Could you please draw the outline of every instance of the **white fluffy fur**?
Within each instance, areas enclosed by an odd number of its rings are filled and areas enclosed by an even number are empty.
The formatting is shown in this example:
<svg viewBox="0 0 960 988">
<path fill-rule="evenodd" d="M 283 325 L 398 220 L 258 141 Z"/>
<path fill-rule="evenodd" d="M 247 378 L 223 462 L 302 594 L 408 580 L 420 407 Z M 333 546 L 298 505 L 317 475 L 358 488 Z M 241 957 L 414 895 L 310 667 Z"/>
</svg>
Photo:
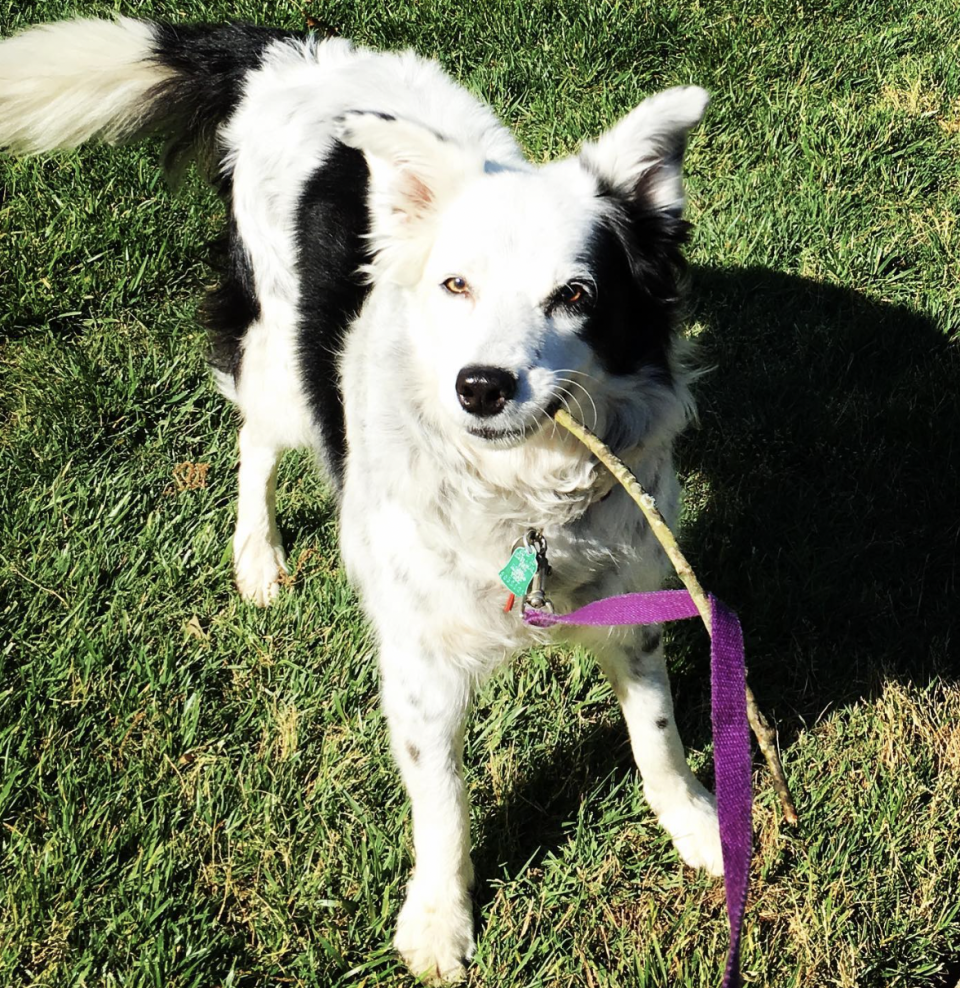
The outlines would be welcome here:
<svg viewBox="0 0 960 988">
<path fill-rule="evenodd" d="M 545 407 L 558 393 L 600 433 L 616 425 L 626 440 L 625 456 L 671 520 L 679 498 L 670 447 L 691 413 L 690 398 L 679 366 L 671 387 L 650 376 L 611 377 L 579 334 L 576 314 L 546 312 L 543 302 L 558 285 L 591 277 L 581 260 L 592 221 L 605 207 L 596 177 L 627 191 L 645 179 L 657 207 L 674 212 L 683 205 L 679 163 L 687 133 L 703 112 L 707 96 L 693 86 L 654 96 L 577 157 L 534 170 L 491 112 L 432 64 L 410 53 L 378 55 L 337 39 L 316 43 L 274 42 L 261 68 L 248 76 L 241 103 L 220 132 L 238 229 L 249 253 L 262 314 L 245 336 L 240 380 L 219 382 L 243 413 L 239 509 L 234 548 L 237 582 L 244 596 L 261 605 L 274 598 L 284 566 L 274 509 L 276 465 L 284 448 L 324 449 L 299 376 L 295 225 L 301 190 L 339 138 L 364 151 L 371 169 L 372 290 L 350 329 L 341 362 L 349 450 L 341 497 L 341 551 L 379 638 L 383 701 L 395 755 L 412 802 L 416 867 L 399 920 L 396 945 L 414 972 L 445 981 L 461 977 L 473 947 L 469 816 L 461 768 L 463 725 L 477 684 L 520 649 L 551 637 L 503 611 L 505 593 L 496 576 L 517 537 L 532 526 L 546 533 L 556 578 L 549 591 L 561 611 L 589 596 L 659 587 L 666 562 L 630 501 L 611 483 L 581 445 L 544 418 Z M 82 22 L 33 31 L 0 46 L 0 141 L 31 150 L 124 133 L 137 114 L 136 95 L 163 78 L 163 70 L 137 61 L 150 28 L 123 19 L 119 23 Z M 638 632 L 567 633 L 593 648 L 622 705 L 650 803 L 686 861 L 718 875 L 722 869 L 714 802 L 688 769 L 677 732 L 661 648 L 643 653 Z M 477 420 L 460 407 L 453 385 L 460 367 L 479 364 L 506 368 L 520 381 L 515 401 L 497 419 L 501 440 L 476 434 Z M 452 276 L 464 278 L 470 291 L 453 295 L 440 286 Z M 63 72 L 49 67 L 64 56 Z"/>
<path fill-rule="evenodd" d="M 0 43 L 0 145 L 26 154 L 68 147 L 96 138 L 110 142 L 121 140 L 137 130 L 149 105 L 144 99 L 153 88 L 173 78 L 173 70 L 147 59 L 153 35 L 150 24 L 121 16 L 115 20 L 81 19 L 36 27 Z"/>
</svg>

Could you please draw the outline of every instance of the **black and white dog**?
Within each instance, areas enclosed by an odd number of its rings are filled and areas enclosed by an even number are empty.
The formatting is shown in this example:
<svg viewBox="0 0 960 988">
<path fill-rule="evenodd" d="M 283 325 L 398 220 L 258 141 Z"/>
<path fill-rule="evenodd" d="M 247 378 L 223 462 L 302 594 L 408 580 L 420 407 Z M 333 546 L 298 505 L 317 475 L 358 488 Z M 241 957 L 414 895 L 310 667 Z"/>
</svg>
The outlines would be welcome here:
<svg viewBox="0 0 960 988">
<path fill-rule="evenodd" d="M 491 111 L 432 64 L 411 53 L 375 53 L 347 43 L 243 26 L 181 27 L 123 19 L 70 21 L 36 28 L 0 43 L 0 146 L 26 153 L 164 133 L 174 165 L 195 156 L 207 165 L 228 206 L 229 259 L 220 286 L 207 302 L 215 383 L 241 411 L 238 517 L 233 545 L 236 580 L 243 597 L 264 606 L 276 595 L 286 562 L 275 520 L 275 476 L 284 449 L 314 449 L 339 497 L 342 555 L 378 635 L 384 705 L 394 753 L 412 802 L 416 866 L 397 925 L 396 945 L 413 972 L 444 980 L 460 977 L 473 949 L 469 820 L 461 763 L 464 724 L 476 685 L 516 652 L 551 635 L 526 626 L 497 578 L 518 539 L 535 528 L 549 545 L 550 597 L 562 612 L 611 593 L 658 588 L 666 562 L 639 514 L 580 444 L 552 423 L 551 412 L 568 403 L 625 458 L 671 520 L 679 501 L 671 445 L 693 411 L 675 329 L 684 224 L 681 166 L 687 135 L 702 117 L 708 96 L 693 86 L 653 95 L 577 156 L 533 167 Z M 563 631 L 593 648 L 621 703 L 649 802 L 686 862 L 719 875 L 722 865 L 714 800 L 689 771 L 675 724 L 659 634 L 629 630 L 601 633 Z"/>
</svg>

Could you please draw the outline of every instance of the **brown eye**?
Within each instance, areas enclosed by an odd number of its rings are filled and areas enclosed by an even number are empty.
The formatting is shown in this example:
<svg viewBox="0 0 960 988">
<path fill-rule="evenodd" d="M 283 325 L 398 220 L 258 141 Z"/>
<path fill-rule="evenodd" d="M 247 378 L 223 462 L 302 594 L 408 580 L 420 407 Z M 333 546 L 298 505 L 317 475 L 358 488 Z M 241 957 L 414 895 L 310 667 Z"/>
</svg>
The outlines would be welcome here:
<svg viewBox="0 0 960 988">
<path fill-rule="evenodd" d="M 442 287 L 452 294 L 463 294 L 468 292 L 469 286 L 464 278 L 458 276 L 454 276 L 447 279 L 442 283 Z"/>
<path fill-rule="evenodd" d="M 584 300 L 586 293 L 585 287 L 581 284 L 576 282 L 572 282 L 562 286 L 556 294 L 556 301 L 561 304 L 567 306 L 574 305 Z"/>
</svg>

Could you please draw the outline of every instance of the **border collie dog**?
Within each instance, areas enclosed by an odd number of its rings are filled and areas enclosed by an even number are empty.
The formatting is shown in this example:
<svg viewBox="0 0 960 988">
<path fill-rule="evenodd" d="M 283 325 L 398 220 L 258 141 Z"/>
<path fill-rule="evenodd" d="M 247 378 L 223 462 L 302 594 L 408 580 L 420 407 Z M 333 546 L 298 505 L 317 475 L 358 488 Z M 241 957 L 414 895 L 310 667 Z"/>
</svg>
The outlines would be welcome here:
<svg viewBox="0 0 960 988">
<path fill-rule="evenodd" d="M 701 119 L 708 95 L 694 86 L 654 94 L 577 155 L 535 168 L 490 110 L 433 64 L 410 52 L 377 54 L 346 42 L 247 26 L 174 26 L 121 18 L 72 20 L 34 28 L 0 43 L 0 146 L 26 154 L 71 147 L 88 140 L 130 141 L 156 132 L 168 138 L 167 165 L 198 159 L 221 192 L 227 209 L 227 262 L 206 306 L 215 384 L 241 410 L 239 504 L 233 547 L 236 581 L 243 598 L 264 606 L 276 595 L 286 562 L 275 518 L 275 471 L 284 449 L 313 449 L 338 497 L 342 555 L 377 635 L 384 707 L 394 754 L 412 803 L 415 867 L 398 921 L 395 945 L 413 972 L 435 980 L 459 979 L 473 951 L 469 815 L 462 771 L 463 728 L 477 684 L 522 648 L 563 635 L 591 647 L 621 703 L 649 803 L 685 861 L 719 875 L 722 867 L 715 803 L 685 764 L 657 629 L 539 630 L 526 626 L 497 577 L 519 539 L 536 529 L 549 543 L 550 598 L 564 612 L 607 594 L 657 589 L 667 563 L 636 508 L 580 444 L 551 421 L 554 410 L 567 404 L 620 453 L 671 520 L 679 502 L 671 445 L 693 411 L 675 327 L 684 240 L 682 160 L 688 134 Z"/>
</svg>

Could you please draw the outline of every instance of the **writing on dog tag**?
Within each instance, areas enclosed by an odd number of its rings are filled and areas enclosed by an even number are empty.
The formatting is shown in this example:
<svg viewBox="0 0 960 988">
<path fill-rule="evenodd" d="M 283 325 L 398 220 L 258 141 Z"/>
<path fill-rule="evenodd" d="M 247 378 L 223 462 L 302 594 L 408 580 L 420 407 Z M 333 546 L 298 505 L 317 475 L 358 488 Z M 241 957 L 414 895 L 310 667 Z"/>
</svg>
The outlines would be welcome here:
<svg viewBox="0 0 960 988">
<path fill-rule="evenodd" d="M 499 574 L 501 580 L 510 592 L 521 598 L 525 595 L 537 571 L 537 553 L 534 548 L 527 546 L 519 546 L 513 553 L 509 561 Z"/>
</svg>

